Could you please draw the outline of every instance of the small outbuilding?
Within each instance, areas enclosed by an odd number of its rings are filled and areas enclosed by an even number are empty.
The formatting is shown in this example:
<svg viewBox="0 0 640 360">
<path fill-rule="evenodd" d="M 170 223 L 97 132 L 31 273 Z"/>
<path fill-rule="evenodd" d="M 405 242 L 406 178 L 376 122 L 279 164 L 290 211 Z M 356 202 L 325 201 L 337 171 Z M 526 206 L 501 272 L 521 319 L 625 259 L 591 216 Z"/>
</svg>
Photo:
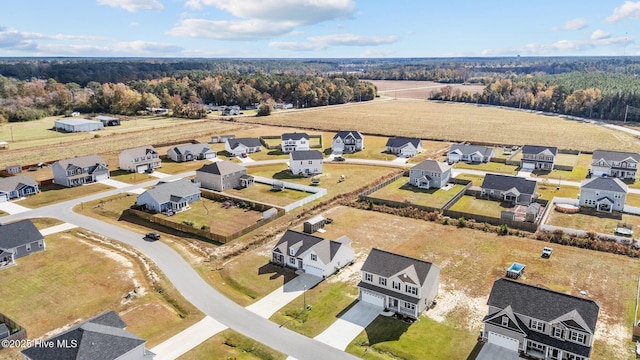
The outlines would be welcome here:
<svg viewBox="0 0 640 360">
<path fill-rule="evenodd" d="M 316 216 L 304 222 L 303 227 L 304 232 L 310 234 L 314 233 L 320 229 L 324 228 L 325 222 L 326 224 L 326 219 L 322 216 Z"/>
<path fill-rule="evenodd" d="M 103 130 L 104 126 L 102 122 L 96 121 L 80 118 L 63 118 L 55 121 L 55 127 L 57 131 L 70 132 L 89 132 L 99 130 Z"/>
<path fill-rule="evenodd" d="M 100 115 L 95 117 L 96 120 L 100 121 L 103 125 L 104 126 L 120 126 L 120 119 L 118 118 L 108 116 Z"/>
</svg>

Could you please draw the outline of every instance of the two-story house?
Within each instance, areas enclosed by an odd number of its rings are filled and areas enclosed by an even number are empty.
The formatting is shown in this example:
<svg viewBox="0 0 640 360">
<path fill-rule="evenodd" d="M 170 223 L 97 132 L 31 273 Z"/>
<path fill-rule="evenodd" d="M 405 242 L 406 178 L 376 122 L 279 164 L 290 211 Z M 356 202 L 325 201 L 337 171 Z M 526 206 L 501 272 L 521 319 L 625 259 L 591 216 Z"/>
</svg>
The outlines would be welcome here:
<svg viewBox="0 0 640 360">
<path fill-rule="evenodd" d="M 290 152 L 290 158 L 289 163 L 290 171 L 295 175 L 304 175 L 321 174 L 323 171 L 323 156 L 321 152 L 316 150 L 310 150 L 308 151 L 294 151 Z"/>
<path fill-rule="evenodd" d="M 385 151 L 389 153 L 394 154 L 401 157 L 412 157 L 423 151 L 423 148 L 421 140 L 417 138 L 393 137 L 389 138 L 385 146 Z"/>
<path fill-rule="evenodd" d="M 590 173 L 592 177 L 609 176 L 625 179 L 629 179 L 636 180 L 638 164 L 640 161 L 640 154 L 636 153 L 614 151 L 602 150 L 597 150 L 593 152 Z"/>
<path fill-rule="evenodd" d="M 529 205 L 537 196 L 537 181 L 526 179 L 521 177 L 495 174 L 486 174 L 481 187 L 481 196 L 491 199 L 507 202 L 514 204 Z"/>
<path fill-rule="evenodd" d="M 262 145 L 259 138 L 232 138 L 225 141 L 225 150 L 229 153 L 235 156 L 240 156 L 261 151 Z"/>
<path fill-rule="evenodd" d="M 495 281 L 488 300 L 488 313 L 483 320 L 482 338 L 484 342 L 500 346 L 513 351 L 516 356 L 518 351 L 530 357 L 547 360 L 586 360 L 590 358 L 595 330 L 600 307 L 595 301 L 550 290 L 542 287 L 530 285 L 500 277 Z"/>
<path fill-rule="evenodd" d="M 447 185 L 451 177 L 451 166 L 445 163 L 429 159 L 422 162 L 412 167 L 409 172 L 409 183 L 413 186 L 425 189 L 434 188 L 439 189 Z"/>
<path fill-rule="evenodd" d="M 45 250 L 46 246 L 43 236 L 30 219 L 26 219 L 0 226 L 0 269 L 9 266 L 15 265 L 15 260 L 35 252 Z"/>
<path fill-rule="evenodd" d="M 52 168 L 54 183 L 68 187 L 72 187 L 104 180 L 109 179 L 110 173 L 106 163 L 99 155 L 89 155 L 75 158 L 60 160 L 53 164 Z"/>
<path fill-rule="evenodd" d="M 521 168 L 527 170 L 546 170 L 550 171 L 554 169 L 557 153 L 557 147 L 550 147 L 530 145 L 524 145 L 522 148 Z"/>
<path fill-rule="evenodd" d="M 287 230 L 272 250 L 272 263 L 279 265 L 302 270 L 306 273 L 324 278 L 336 272 L 341 268 L 352 263 L 354 259 L 354 251 L 351 245 L 352 240 L 345 236 L 343 236 L 335 240 L 328 240 L 305 233 L 292 230 Z"/>
<path fill-rule="evenodd" d="M 157 151 L 151 146 L 144 146 L 142 147 L 132 148 L 123 150 L 119 155 L 119 167 L 120 169 L 132 172 L 143 172 L 156 169 L 161 167 L 161 160 Z"/>
<path fill-rule="evenodd" d="M 628 191 L 627 185 L 618 178 L 602 177 L 594 177 L 581 182 L 580 191 L 579 205 L 594 208 L 599 211 L 607 212 L 618 211 L 622 211 L 624 208 Z"/>
<path fill-rule="evenodd" d="M 332 142 L 332 152 L 336 154 L 349 153 L 353 153 L 364 149 L 364 137 L 360 132 L 356 131 L 339 131 L 334 136 Z"/>
<path fill-rule="evenodd" d="M 245 167 L 229 161 L 219 161 L 211 164 L 205 165 L 196 171 L 195 182 L 199 183 L 202 188 L 218 191 L 223 191 L 227 189 L 239 188 L 243 188 L 251 186 L 254 184 L 254 180 L 253 176 L 247 174 L 247 170 Z"/>
<path fill-rule="evenodd" d="M 145 206 L 146 209 L 162 213 L 168 213 L 172 214 L 189 209 L 189 204 L 200 199 L 201 195 L 200 190 L 196 185 L 186 178 L 170 182 L 160 182 L 151 188 L 139 195 L 136 200 L 136 205 L 141 206 Z"/>
<path fill-rule="evenodd" d="M 455 163 L 460 161 L 470 163 L 483 163 L 489 162 L 494 155 L 494 149 L 490 147 L 464 144 L 453 144 L 448 152 L 447 157 L 447 161 L 450 163 Z"/>
<path fill-rule="evenodd" d="M 440 268 L 429 262 L 373 248 L 367 257 L 361 269 L 361 280 L 358 285 L 360 301 L 367 302 L 414 319 L 417 319 L 422 312 L 433 304 L 438 292 Z"/>
<path fill-rule="evenodd" d="M 27 174 L 19 175 L 2 178 L 0 178 L 0 202 L 2 202 L 17 198 L 33 195 L 38 193 L 39 186 L 37 181 L 31 176 Z"/>
<path fill-rule="evenodd" d="M 281 149 L 283 153 L 289 153 L 293 151 L 308 151 L 310 148 L 310 138 L 308 134 L 304 133 L 285 133 L 281 135 Z"/>
<path fill-rule="evenodd" d="M 191 144 L 176 146 L 169 149 L 166 156 L 175 162 L 185 162 L 197 160 L 212 159 L 216 157 L 216 152 L 210 148 L 209 144 L 200 143 L 195 144 Z"/>
</svg>

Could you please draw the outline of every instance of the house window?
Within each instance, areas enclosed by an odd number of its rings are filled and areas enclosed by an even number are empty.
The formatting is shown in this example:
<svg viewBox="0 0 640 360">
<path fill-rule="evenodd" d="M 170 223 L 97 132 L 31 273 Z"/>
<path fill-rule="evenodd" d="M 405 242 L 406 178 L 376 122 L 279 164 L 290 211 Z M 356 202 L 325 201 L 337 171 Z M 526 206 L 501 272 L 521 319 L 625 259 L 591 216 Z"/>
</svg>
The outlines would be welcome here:
<svg viewBox="0 0 640 360">
<path fill-rule="evenodd" d="M 295 250 L 294 248 L 290 248 L 290 251 L 289 252 L 291 256 L 295 255 Z"/>
<path fill-rule="evenodd" d="M 528 345 L 529 348 L 535 350 L 541 351 L 544 352 L 546 348 L 546 346 L 544 345 L 532 342 L 529 342 Z"/>
<path fill-rule="evenodd" d="M 308 164 L 311 165 L 313 163 L 310 159 L 310 161 L 308 161 Z"/>
<path fill-rule="evenodd" d="M 39 241 L 38 243 L 40 248 L 42 248 L 44 245 L 42 241 Z"/>
<path fill-rule="evenodd" d="M 313 261 L 317 261 L 317 255 L 315 254 L 311 254 L 311 260 Z"/>
<path fill-rule="evenodd" d="M 410 294 L 417 295 L 418 291 L 417 287 L 415 287 L 410 285 L 406 285 L 405 292 Z"/>
<path fill-rule="evenodd" d="M 296 259 L 294 257 L 290 257 L 289 260 L 290 264 L 295 265 L 296 263 Z"/>
<path fill-rule="evenodd" d="M 392 288 L 396 290 L 400 290 L 401 288 L 401 286 L 399 282 L 393 281 L 392 282 Z"/>
<path fill-rule="evenodd" d="M 374 281 L 373 280 L 373 275 L 369 273 L 365 273 L 365 281 L 370 282 Z"/>
<path fill-rule="evenodd" d="M 540 321 L 535 320 L 531 320 L 530 328 L 544 333 L 545 323 Z"/>
<path fill-rule="evenodd" d="M 26 251 L 31 251 L 31 245 L 29 244 L 27 245 L 26 246 Z"/>
<path fill-rule="evenodd" d="M 553 337 L 559 338 L 562 339 L 563 337 L 563 329 L 558 327 L 555 327 L 553 330 Z"/>
<path fill-rule="evenodd" d="M 505 316 L 502 316 L 501 322 L 502 326 L 508 326 L 509 322 L 509 320 L 508 316 L 504 315 Z"/>
<path fill-rule="evenodd" d="M 582 333 L 574 331 L 571 331 L 569 336 L 570 340 L 583 344 L 585 344 L 586 340 L 586 335 Z"/>
<path fill-rule="evenodd" d="M 379 280 L 379 284 L 383 286 L 386 286 L 387 284 L 387 279 L 382 277 L 380 277 Z"/>
<path fill-rule="evenodd" d="M 415 310 L 415 304 L 407 302 L 405 302 L 405 308 L 406 308 L 410 310 Z"/>
</svg>

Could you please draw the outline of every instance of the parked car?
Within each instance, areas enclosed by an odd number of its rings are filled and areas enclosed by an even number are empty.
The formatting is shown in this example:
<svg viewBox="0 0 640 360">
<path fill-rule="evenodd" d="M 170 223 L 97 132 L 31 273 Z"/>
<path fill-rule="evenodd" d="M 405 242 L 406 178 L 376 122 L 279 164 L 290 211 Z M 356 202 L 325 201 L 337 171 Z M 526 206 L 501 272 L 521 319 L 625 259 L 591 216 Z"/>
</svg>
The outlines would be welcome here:
<svg viewBox="0 0 640 360">
<path fill-rule="evenodd" d="M 145 236 L 145 238 L 152 240 L 160 240 L 160 235 L 157 233 L 147 233 Z"/>
<path fill-rule="evenodd" d="M 335 161 L 341 162 L 347 160 L 343 157 L 341 156 L 337 156 L 332 159 Z"/>
<path fill-rule="evenodd" d="M 550 247 L 544 247 L 542 253 L 542 257 L 545 258 L 549 258 L 551 255 L 553 251 L 554 250 Z"/>
<path fill-rule="evenodd" d="M 144 172 L 148 174 L 150 174 L 154 172 L 154 169 L 152 168 L 147 168 Z"/>
</svg>

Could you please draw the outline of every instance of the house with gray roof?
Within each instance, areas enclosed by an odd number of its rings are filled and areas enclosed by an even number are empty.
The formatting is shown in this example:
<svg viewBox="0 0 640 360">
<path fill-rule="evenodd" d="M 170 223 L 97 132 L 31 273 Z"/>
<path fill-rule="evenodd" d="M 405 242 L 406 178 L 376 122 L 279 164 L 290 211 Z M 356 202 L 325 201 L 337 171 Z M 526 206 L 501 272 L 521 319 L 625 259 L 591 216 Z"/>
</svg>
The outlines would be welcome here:
<svg viewBox="0 0 640 360">
<path fill-rule="evenodd" d="M 109 311 L 88 320 L 60 334 L 42 341 L 41 344 L 53 344 L 49 346 L 33 346 L 22 351 L 25 360 L 50 360 L 54 359 L 79 360 L 152 360 L 155 354 L 144 348 L 147 341 L 125 330 L 128 325 L 113 311 Z"/>
<path fill-rule="evenodd" d="M 364 136 L 360 132 L 356 131 L 339 131 L 334 136 L 332 140 L 332 152 L 336 154 L 353 153 L 364 149 Z"/>
<path fill-rule="evenodd" d="M 28 219 L 7 224 L 0 226 L 0 269 L 9 266 L 15 265 L 15 260 L 35 252 L 45 250 L 45 245 L 44 238 L 40 232 L 30 220 Z"/>
<path fill-rule="evenodd" d="M 308 151 L 310 148 L 310 138 L 308 134 L 304 133 L 285 133 L 281 135 L 281 148 L 282 152 L 287 153 L 294 151 Z"/>
<path fill-rule="evenodd" d="M 233 138 L 225 141 L 225 150 L 229 153 L 235 156 L 240 156 L 261 151 L 262 145 L 259 138 Z"/>
<path fill-rule="evenodd" d="M 253 176 L 247 174 L 247 170 L 244 166 L 228 161 L 219 161 L 214 163 L 205 165 L 196 171 L 195 182 L 200 184 L 202 188 L 218 191 L 222 192 L 227 189 L 242 188 L 248 187 L 254 185 L 254 180 Z"/>
<path fill-rule="evenodd" d="M 435 161 L 437 160 L 427 159 L 409 169 L 409 183 L 413 186 L 424 189 L 434 188 L 439 189 L 448 184 L 451 178 L 451 166 L 446 163 Z"/>
<path fill-rule="evenodd" d="M 526 179 L 521 177 L 495 174 L 486 174 L 481 187 L 481 196 L 487 198 L 512 203 L 512 204 L 529 205 L 537 196 L 537 182 L 532 180 Z"/>
<path fill-rule="evenodd" d="M 389 138 L 385 146 L 385 151 L 389 153 L 394 154 L 400 157 L 412 157 L 422 152 L 423 148 L 422 144 L 420 139 L 416 138 L 397 137 Z"/>
<path fill-rule="evenodd" d="M 71 187 L 92 183 L 110 178 L 110 173 L 106 163 L 99 155 L 88 155 L 69 159 L 59 160 L 52 165 L 54 183 L 62 186 Z"/>
<path fill-rule="evenodd" d="M 471 145 L 465 144 L 452 144 L 447 154 L 447 161 L 450 163 L 455 163 L 460 161 L 470 163 L 484 163 L 489 162 L 494 155 L 494 150 L 492 147 Z"/>
<path fill-rule="evenodd" d="M 298 270 L 302 270 L 306 273 L 324 278 L 333 274 L 343 267 L 352 263 L 354 259 L 354 251 L 351 245 L 352 240 L 345 236 L 343 236 L 335 240 L 329 240 L 305 233 L 292 230 L 287 230 L 277 243 L 272 250 L 272 257 L 271 262 L 277 265 L 284 266 Z"/>
<path fill-rule="evenodd" d="M 200 143 L 195 144 L 191 144 L 176 146 L 169 149 L 166 156 L 175 162 L 185 162 L 197 160 L 212 159 L 216 157 L 216 152 L 210 148 L 209 144 Z"/>
<path fill-rule="evenodd" d="M 309 150 L 305 151 L 294 151 L 290 152 L 289 169 L 295 175 L 304 175 L 321 174 L 323 171 L 323 160 L 324 158 L 321 152 L 317 150 Z"/>
<path fill-rule="evenodd" d="M 158 153 L 153 146 L 149 145 L 150 146 L 145 146 L 127 149 L 123 150 L 119 155 L 119 167 L 120 169 L 132 172 L 144 172 L 150 170 L 154 170 L 161 167 L 161 160 Z"/>
<path fill-rule="evenodd" d="M 438 292 L 440 268 L 432 263 L 422 260 L 374 248 L 370 252 L 361 269 L 361 280 L 358 285 L 359 293 L 358 299 L 411 318 L 417 319 L 423 311 L 433 305 Z"/>
<path fill-rule="evenodd" d="M 120 126 L 120 119 L 115 117 L 108 116 L 102 115 L 97 115 L 99 116 L 95 116 L 95 119 L 99 121 L 104 125 L 102 126 Z"/>
<path fill-rule="evenodd" d="M 23 175 L 17 175 L 4 178 L 0 178 L 0 202 L 36 194 L 38 193 L 39 186 L 37 181 L 31 176 L 27 174 Z"/>
<path fill-rule="evenodd" d="M 522 148 L 522 157 L 520 165 L 522 169 L 531 170 L 543 170 L 550 171 L 554 169 L 557 153 L 557 147 L 552 147 L 529 145 L 524 145 Z"/>
<path fill-rule="evenodd" d="M 625 204 L 628 191 L 628 186 L 618 178 L 604 177 L 594 177 L 581 182 L 580 191 L 579 205 L 582 206 L 594 208 L 598 211 L 608 212 L 617 211 L 623 211 Z"/>
<path fill-rule="evenodd" d="M 640 161 L 640 154 L 636 153 L 602 150 L 595 150 L 592 156 L 592 160 L 590 169 L 590 173 L 592 177 L 610 176 L 625 179 L 635 180 L 637 174 L 638 164 Z"/>
<path fill-rule="evenodd" d="M 519 353 L 528 357 L 549 360 L 564 360 L 569 359 L 586 360 L 590 358 L 600 307 L 598 303 L 589 299 L 550 290 L 540 286 L 535 286 L 504 278 L 500 278 L 495 281 L 488 299 L 488 313 L 483 320 L 482 341 L 504 348 L 513 353 L 512 357 L 517 358 Z"/>
<path fill-rule="evenodd" d="M 148 210 L 155 211 L 161 213 L 175 213 L 189 209 L 189 204 L 200 199 L 200 189 L 192 182 L 188 179 L 184 178 L 170 182 L 160 182 L 155 186 L 139 195 L 136 200 L 136 205 L 143 206 Z"/>
</svg>

